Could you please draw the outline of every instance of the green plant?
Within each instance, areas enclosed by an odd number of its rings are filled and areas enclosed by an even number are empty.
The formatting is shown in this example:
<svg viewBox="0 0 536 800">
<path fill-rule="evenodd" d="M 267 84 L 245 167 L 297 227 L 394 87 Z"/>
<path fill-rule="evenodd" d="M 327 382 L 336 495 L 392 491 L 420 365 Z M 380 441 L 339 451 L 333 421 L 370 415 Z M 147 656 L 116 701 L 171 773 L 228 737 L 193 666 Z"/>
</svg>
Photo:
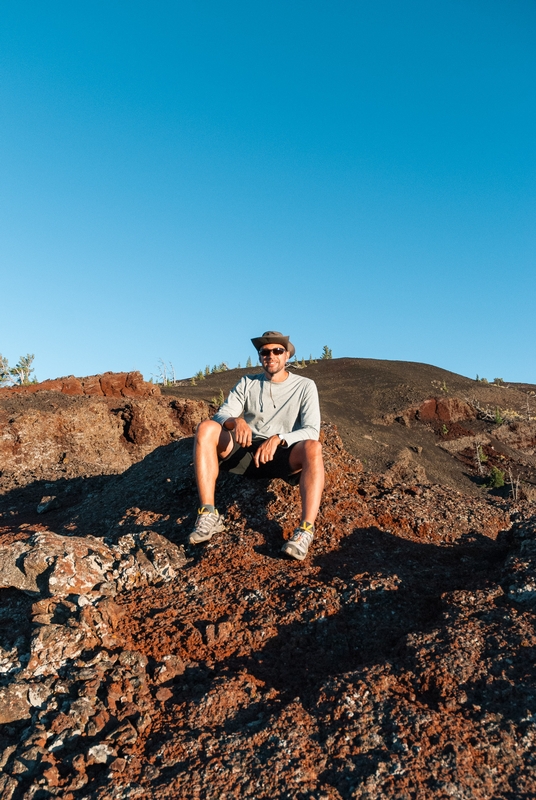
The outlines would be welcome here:
<svg viewBox="0 0 536 800">
<path fill-rule="evenodd" d="M 203 371 L 204 370 L 200 370 L 196 373 L 195 374 L 194 379 L 196 380 L 200 380 L 200 381 L 205 379 L 205 375 Z"/>
<path fill-rule="evenodd" d="M 486 481 L 486 486 L 489 488 L 500 488 L 504 486 L 505 482 L 505 473 L 495 466 L 494 465 L 491 469 Z"/>
<path fill-rule="evenodd" d="M 497 407 L 494 414 L 494 422 L 498 425 L 502 425 L 504 421 L 504 419 L 501 412 L 499 408 Z"/>
<path fill-rule="evenodd" d="M 214 405 L 218 408 L 220 408 L 223 404 L 225 400 L 224 391 L 220 388 L 219 393 L 218 395 L 211 398 L 211 402 L 213 406 Z"/>
<path fill-rule="evenodd" d="M 34 372 L 32 365 L 34 358 L 34 354 L 29 354 L 20 357 L 18 363 L 13 367 L 9 367 L 8 359 L 4 357 L 0 354 L 0 385 L 13 384 L 26 385 L 36 381 L 30 377 L 32 372 Z"/>
<path fill-rule="evenodd" d="M 205 376 L 211 375 L 210 374 L 211 370 L 209 365 L 206 365 L 204 372 Z"/>
<path fill-rule="evenodd" d="M 448 435 L 448 431 L 449 432 L 447 427 L 446 424 L 443 424 L 441 430 L 442 435 L 444 436 Z"/>
<path fill-rule="evenodd" d="M 434 388 L 437 389 L 446 394 L 448 394 L 449 390 L 445 380 L 441 381 L 437 380 L 432 380 L 431 383 Z"/>
<path fill-rule="evenodd" d="M 249 355 L 246 364 L 246 368 L 252 368 L 253 364 L 250 356 Z"/>
<path fill-rule="evenodd" d="M 504 380 L 501 378 L 494 378 L 493 383 L 495 385 L 499 386 L 503 386 L 504 384 Z"/>
<path fill-rule="evenodd" d="M 331 359 L 333 358 L 332 354 L 332 350 L 326 345 L 325 345 L 322 350 L 322 354 L 319 359 L 326 360 Z"/>
<path fill-rule="evenodd" d="M 226 362 L 222 362 L 218 365 L 214 365 L 211 371 L 212 374 L 215 374 L 223 372 L 228 370 L 228 366 Z"/>
<path fill-rule="evenodd" d="M 478 458 L 480 462 L 481 463 L 485 463 L 488 461 L 488 457 L 484 452 L 482 448 L 483 447 L 479 445 L 477 450 Z"/>
</svg>

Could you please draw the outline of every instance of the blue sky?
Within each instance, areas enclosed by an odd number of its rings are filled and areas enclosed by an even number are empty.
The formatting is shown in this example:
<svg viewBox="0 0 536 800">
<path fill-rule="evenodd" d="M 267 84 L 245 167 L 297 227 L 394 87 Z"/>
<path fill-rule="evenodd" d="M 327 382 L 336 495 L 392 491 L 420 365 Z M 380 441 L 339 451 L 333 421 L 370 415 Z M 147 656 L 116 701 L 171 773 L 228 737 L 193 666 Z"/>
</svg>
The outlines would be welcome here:
<svg viewBox="0 0 536 800">
<path fill-rule="evenodd" d="M 224 360 L 232 367 L 255 355 L 249 340 L 270 327 L 291 335 L 299 356 L 319 355 L 325 343 L 339 356 L 408 360 L 434 364 L 466 375 L 536 383 L 534 308 L 536 281 L 536 6 L 532 0 L 330 0 L 151 2 L 4 0 L 0 7 L 0 266 L 2 293 L 0 352 L 14 363 L 20 354 L 34 352 L 37 378 L 139 369 L 148 379 L 160 358 L 172 362 L 179 377 Z"/>
</svg>

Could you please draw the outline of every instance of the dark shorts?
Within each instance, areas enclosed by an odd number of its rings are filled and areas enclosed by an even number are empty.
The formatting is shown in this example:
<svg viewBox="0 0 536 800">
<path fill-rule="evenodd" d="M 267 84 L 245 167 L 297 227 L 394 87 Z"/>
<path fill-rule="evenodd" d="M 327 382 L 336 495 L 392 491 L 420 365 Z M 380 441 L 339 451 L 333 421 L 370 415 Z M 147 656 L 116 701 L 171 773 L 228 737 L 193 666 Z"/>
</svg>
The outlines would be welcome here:
<svg viewBox="0 0 536 800">
<path fill-rule="evenodd" d="M 243 447 L 235 443 L 232 430 L 231 434 L 234 444 L 232 451 L 226 458 L 220 460 L 220 470 L 254 479 L 264 479 L 281 478 L 294 487 L 299 484 L 301 471 L 292 474 L 289 462 L 291 450 L 295 445 L 288 447 L 278 447 L 271 462 L 256 467 L 252 457 L 264 440 L 260 439 L 255 441 L 248 447 Z"/>
</svg>

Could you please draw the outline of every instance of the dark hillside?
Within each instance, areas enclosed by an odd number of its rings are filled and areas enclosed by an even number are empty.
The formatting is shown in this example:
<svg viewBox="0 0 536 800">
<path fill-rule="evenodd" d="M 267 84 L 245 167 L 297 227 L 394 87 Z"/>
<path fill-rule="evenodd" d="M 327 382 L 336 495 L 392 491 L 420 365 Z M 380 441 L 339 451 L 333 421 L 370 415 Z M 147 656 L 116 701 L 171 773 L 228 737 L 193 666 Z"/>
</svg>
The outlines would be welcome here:
<svg viewBox="0 0 536 800">
<path fill-rule="evenodd" d="M 316 362 L 296 371 L 314 380 L 318 387 L 324 421 L 336 424 L 346 448 L 372 471 L 384 471 L 399 460 L 401 452 L 409 449 L 414 453 L 415 465 L 424 470 L 429 481 L 445 485 L 472 494 L 479 493 L 472 470 L 465 461 L 452 457 L 452 453 L 442 447 L 445 438 L 453 435 L 453 426 L 459 424 L 460 409 L 456 407 L 456 400 L 478 407 L 493 417 L 497 408 L 504 414 L 509 411 L 513 422 L 526 418 L 528 384 L 518 388 L 486 384 L 430 365 L 411 362 L 341 358 Z M 244 374 L 260 373 L 262 369 L 235 369 L 211 375 L 193 386 L 188 380 L 177 386 L 163 388 L 163 395 L 200 399 L 213 403 L 221 390 L 226 394 Z M 408 409 L 416 408 L 431 397 L 450 402 L 456 411 L 446 412 L 445 420 L 422 420 L 406 413 Z M 485 429 L 498 428 L 492 420 L 466 419 L 461 433 L 465 435 L 485 435 Z M 530 454 L 524 453 L 526 479 L 532 482 L 536 473 L 536 464 Z M 536 398 L 533 398 L 532 416 L 536 417 Z M 443 422 L 449 430 L 444 435 Z"/>
</svg>

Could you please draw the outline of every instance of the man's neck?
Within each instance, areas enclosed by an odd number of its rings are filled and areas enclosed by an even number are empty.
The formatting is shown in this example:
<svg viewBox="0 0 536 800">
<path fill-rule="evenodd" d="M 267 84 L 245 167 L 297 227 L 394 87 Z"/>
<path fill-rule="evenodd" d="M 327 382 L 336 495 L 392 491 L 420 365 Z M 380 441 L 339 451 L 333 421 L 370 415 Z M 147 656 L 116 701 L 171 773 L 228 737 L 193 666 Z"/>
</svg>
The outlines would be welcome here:
<svg viewBox="0 0 536 800">
<path fill-rule="evenodd" d="M 283 382 L 289 377 L 289 373 L 284 369 L 272 375 L 265 370 L 264 369 L 264 374 L 265 378 L 273 383 Z"/>
</svg>

